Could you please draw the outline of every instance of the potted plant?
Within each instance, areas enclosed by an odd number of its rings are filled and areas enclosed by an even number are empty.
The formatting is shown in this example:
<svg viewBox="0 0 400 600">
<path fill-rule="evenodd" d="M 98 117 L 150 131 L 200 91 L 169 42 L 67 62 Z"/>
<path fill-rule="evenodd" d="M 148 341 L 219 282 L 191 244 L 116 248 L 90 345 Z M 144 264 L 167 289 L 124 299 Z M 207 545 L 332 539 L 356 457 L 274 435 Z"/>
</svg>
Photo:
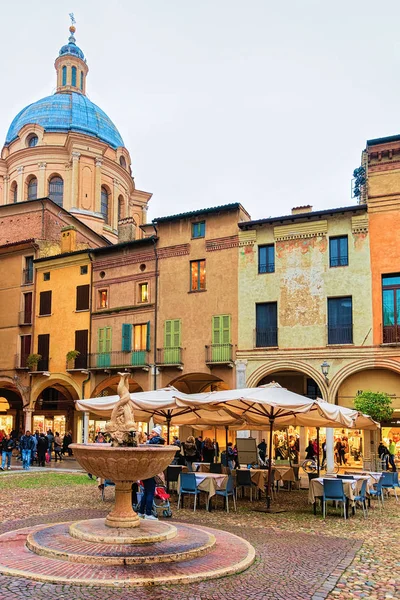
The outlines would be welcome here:
<svg viewBox="0 0 400 600">
<path fill-rule="evenodd" d="M 75 366 L 74 362 L 76 358 L 80 355 L 80 352 L 76 350 L 72 350 L 68 352 L 67 351 L 66 357 L 67 365 L 67 369 L 73 369 Z"/>
<path fill-rule="evenodd" d="M 42 359 L 42 355 L 35 353 L 30 353 L 27 358 L 26 363 L 30 371 L 36 371 L 37 369 L 38 362 Z"/>
</svg>

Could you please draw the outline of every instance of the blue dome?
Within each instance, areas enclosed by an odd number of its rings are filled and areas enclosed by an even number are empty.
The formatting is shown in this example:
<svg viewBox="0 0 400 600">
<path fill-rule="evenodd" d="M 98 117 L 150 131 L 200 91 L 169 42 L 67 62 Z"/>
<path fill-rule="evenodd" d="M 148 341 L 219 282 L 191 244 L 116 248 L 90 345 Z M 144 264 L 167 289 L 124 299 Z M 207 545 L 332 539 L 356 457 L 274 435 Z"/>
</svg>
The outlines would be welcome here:
<svg viewBox="0 0 400 600">
<path fill-rule="evenodd" d="M 70 42 L 62 47 L 59 52 L 60 56 L 69 54 L 70 55 L 76 56 L 83 60 L 84 61 L 85 59 L 84 54 L 80 48 L 74 43 Z"/>
<path fill-rule="evenodd" d="M 21 128 L 28 124 L 38 124 L 47 132 L 64 132 L 73 131 L 98 138 L 114 148 L 125 146 L 117 129 L 108 116 L 85 96 L 79 93 L 72 92 L 70 93 L 58 93 L 44 98 L 24 108 L 13 120 L 7 134 L 5 144 L 9 144 L 16 139 Z"/>
</svg>

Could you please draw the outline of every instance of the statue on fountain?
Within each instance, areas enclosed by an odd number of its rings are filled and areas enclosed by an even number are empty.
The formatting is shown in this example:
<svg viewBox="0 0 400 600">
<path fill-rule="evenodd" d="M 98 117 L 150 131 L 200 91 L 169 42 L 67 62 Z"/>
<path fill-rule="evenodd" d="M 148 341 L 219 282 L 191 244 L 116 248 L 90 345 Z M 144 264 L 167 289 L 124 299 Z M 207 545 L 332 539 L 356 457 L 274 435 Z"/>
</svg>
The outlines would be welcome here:
<svg viewBox="0 0 400 600">
<path fill-rule="evenodd" d="M 137 447 L 137 442 L 136 436 L 137 430 L 137 426 L 134 420 L 134 413 L 130 398 L 129 387 L 129 373 L 119 373 L 121 378 L 118 384 L 117 391 L 120 399 L 112 410 L 111 418 L 105 427 L 106 436 L 111 442 L 112 446 L 124 446 Z"/>
</svg>

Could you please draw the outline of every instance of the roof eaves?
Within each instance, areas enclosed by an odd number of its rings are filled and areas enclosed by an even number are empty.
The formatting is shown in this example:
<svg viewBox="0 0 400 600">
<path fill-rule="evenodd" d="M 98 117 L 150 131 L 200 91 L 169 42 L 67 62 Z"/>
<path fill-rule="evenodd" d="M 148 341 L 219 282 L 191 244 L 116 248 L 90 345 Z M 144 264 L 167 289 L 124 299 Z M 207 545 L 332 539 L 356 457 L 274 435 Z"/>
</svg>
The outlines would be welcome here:
<svg viewBox="0 0 400 600">
<path fill-rule="evenodd" d="M 151 222 L 156 223 L 185 219 L 194 217 L 203 214 L 207 214 L 221 212 L 227 212 L 231 210 L 236 210 L 241 209 L 248 214 L 239 202 L 229 204 L 212 207 L 181 213 L 176 214 L 167 216 L 154 218 Z"/>
<path fill-rule="evenodd" d="M 158 239 L 157 236 L 150 236 L 145 238 L 123 242 L 106 247 L 102 247 L 98 248 L 90 249 L 90 253 L 96 254 L 100 254 L 105 252 L 116 251 L 128 247 L 133 247 L 143 245 L 149 245 L 154 243 Z"/>
<path fill-rule="evenodd" d="M 295 214 L 273 217 L 239 223 L 239 228 L 243 229 L 250 228 L 257 225 L 270 224 L 283 221 L 308 220 L 319 217 L 348 212 L 367 211 L 367 204 L 359 204 L 356 205 L 338 208 L 326 209 L 319 211 L 315 211 Z"/>
</svg>

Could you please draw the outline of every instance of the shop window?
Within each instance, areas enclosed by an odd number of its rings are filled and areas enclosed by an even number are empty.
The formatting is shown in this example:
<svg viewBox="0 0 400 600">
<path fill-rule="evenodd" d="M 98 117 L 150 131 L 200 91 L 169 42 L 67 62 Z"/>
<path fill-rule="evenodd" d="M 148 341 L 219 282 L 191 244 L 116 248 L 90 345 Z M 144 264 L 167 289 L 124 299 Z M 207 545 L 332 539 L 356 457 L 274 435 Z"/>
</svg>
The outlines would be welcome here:
<svg viewBox="0 0 400 600">
<path fill-rule="evenodd" d="M 89 296 L 90 288 L 89 284 L 77 286 L 76 291 L 76 311 L 89 310 Z"/>
<path fill-rule="evenodd" d="M 329 238 L 330 265 L 330 267 L 348 266 L 348 236 L 338 236 Z"/>
<path fill-rule="evenodd" d="M 204 291 L 206 288 L 206 260 L 197 260 L 195 261 L 190 261 L 191 284 L 190 291 Z"/>
<path fill-rule="evenodd" d="M 352 310 L 352 297 L 339 297 L 337 298 L 328 298 L 328 344 L 349 344 L 353 343 Z"/>
<path fill-rule="evenodd" d="M 52 291 L 50 290 L 48 291 L 40 292 L 40 298 L 39 315 L 42 316 L 47 316 L 51 315 L 52 295 Z"/>
<path fill-rule="evenodd" d="M 205 221 L 201 221 L 201 222 L 192 223 L 192 238 L 201 238 L 205 237 Z"/>
<path fill-rule="evenodd" d="M 149 290 L 148 283 L 143 283 L 139 284 L 139 302 L 143 303 L 147 303 L 149 300 Z"/>
<path fill-rule="evenodd" d="M 267 244 L 269 245 L 258 246 L 258 274 L 273 273 L 275 270 L 275 249 L 274 244 Z"/>
<path fill-rule="evenodd" d="M 103 309 L 108 308 L 108 290 L 104 289 L 106 290 L 99 290 L 98 295 L 98 308 Z"/>
<path fill-rule="evenodd" d="M 273 347 L 278 345 L 277 311 L 277 302 L 270 302 L 268 303 L 262 303 L 256 304 L 256 347 Z"/>
</svg>

